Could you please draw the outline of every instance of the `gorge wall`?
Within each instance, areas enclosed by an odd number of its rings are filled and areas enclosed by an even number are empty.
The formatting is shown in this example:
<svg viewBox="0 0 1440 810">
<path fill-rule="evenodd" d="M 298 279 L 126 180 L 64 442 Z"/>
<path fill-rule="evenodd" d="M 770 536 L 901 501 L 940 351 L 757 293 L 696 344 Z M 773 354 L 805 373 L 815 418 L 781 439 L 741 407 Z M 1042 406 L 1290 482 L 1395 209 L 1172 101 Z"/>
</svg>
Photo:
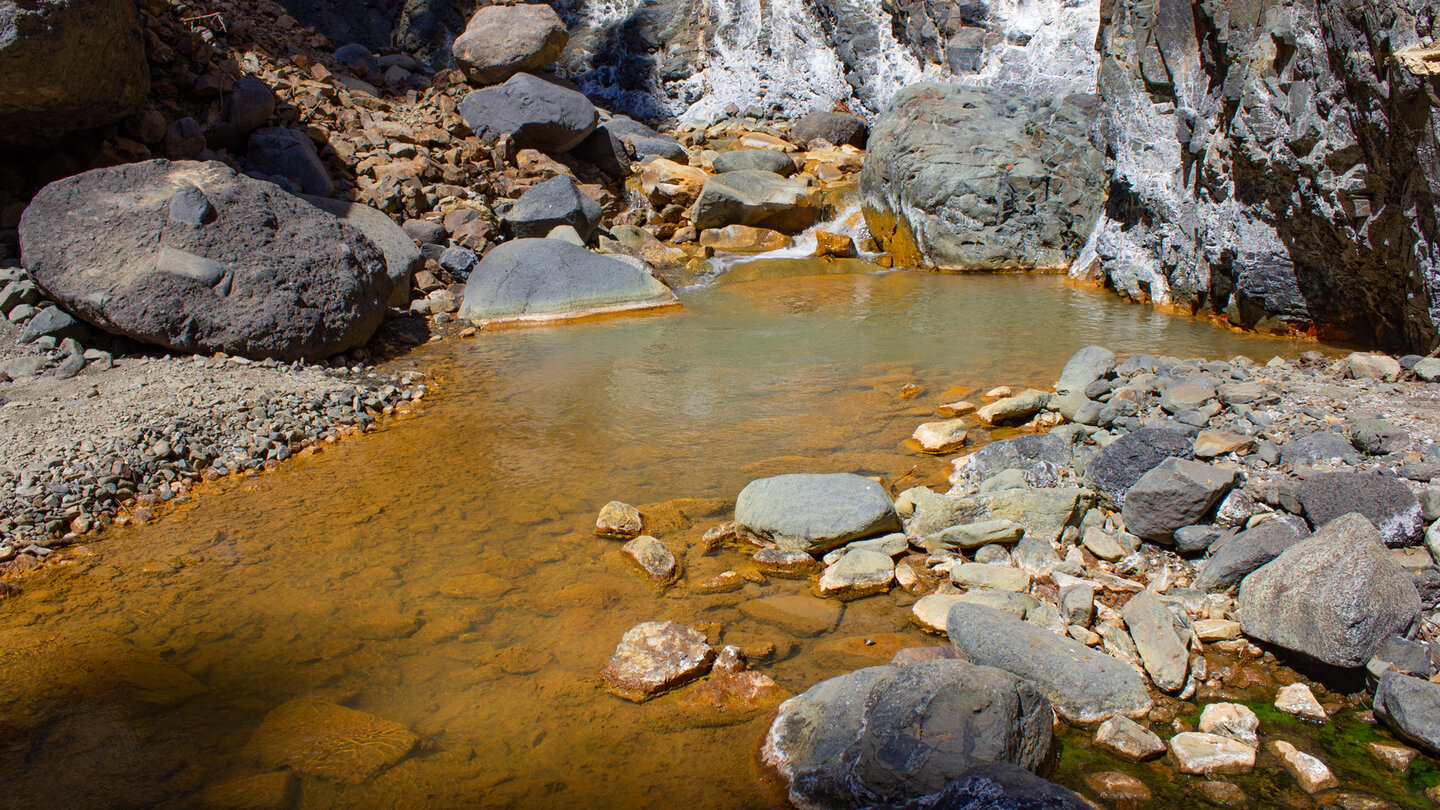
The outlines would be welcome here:
<svg viewBox="0 0 1440 810">
<path fill-rule="evenodd" d="M 1187 310 L 1224 313 L 1237 324 L 1267 331 L 1309 330 L 1389 348 L 1427 351 L 1434 346 L 1440 314 L 1440 256 L 1435 208 L 1440 181 L 1436 139 L 1440 52 L 1435 46 L 1431 3 L 1312 0 L 1106 0 L 1102 10 L 1099 83 L 1102 106 L 1099 132 L 1111 181 L 1106 211 L 1071 274 L 1101 280 L 1128 297 Z"/>
</svg>

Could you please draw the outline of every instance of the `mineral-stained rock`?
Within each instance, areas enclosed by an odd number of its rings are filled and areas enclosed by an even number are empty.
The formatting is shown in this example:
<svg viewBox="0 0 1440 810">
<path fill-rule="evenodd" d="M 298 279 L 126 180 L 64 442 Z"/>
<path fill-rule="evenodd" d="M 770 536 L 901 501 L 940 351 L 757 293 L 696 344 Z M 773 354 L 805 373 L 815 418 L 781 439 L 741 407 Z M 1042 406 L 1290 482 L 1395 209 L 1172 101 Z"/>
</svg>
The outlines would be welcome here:
<svg viewBox="0 0 1440 810">
<path fill-rule="evenodd" d="M 698 727 L 713 727 L 726 726 L 744 722 L 771 710 L 792 695 L 768 676 L 760 672 L 723 670 L 718 663 L 711 675 L 695 687 L 680 694 L 676 700 L 676 708 L 689 724 Z"/>
<path fill-rule="evenodd" d="M 679 573 L 678 564 L 674 555 L 657 539 L 643 534 L 626 543 L 620 550 L 653 584 L 665 585 L 674 581 Z"/>
<path fill-rule="evenodd" d="M 292 806 L 299 793 L 299 784 L 295 774 L 288 771 L 275 771 L 212 786 L 203 790 L 199 796 L 200 805 L 209 810 L 283 810 Z"/>
<path fill-rule="evenodd" d="M 699 678 L 709 671 L 716 654 L 700 632 L 671 621 L 653 621 L 639 624 L 627 631 L 601 674 L 602 684 L 616 695 L 635 702 L 643 702 L 669 690 Z"/>
<path fill-rule="evenodd" d="M 1253 748 L 1258 747 L 1258 733 L 1259 719 L 1252 710 L 1242 704 L 1228 703 L 1213 703 L 1205 706 L 1201 714 L 1198 725 L 1198 731 L 1228 737 L 1243 743 Z"/>
<path fill-rule="evenodd" d="M 816 586 L 819 595 L 847 600 L 856 599 L 888 591 L 894 581 L 894 563 L 890 556 L 876 551 L 860 550 L 850 550 L 836 563 L 825 570 Z"/>
<path fill-rule="evenodd" d="M 630 504 L 618 501 L 611 501 L 602 508 L 597 518 L 595 529 L 595 535 L 627 540 L 638 536 L 642 530 L 642 520 L 639 510 Z"/>
<path fill-rule="evenodd" d="M 358 230 L 269 183 L 241 176 L 222 164 L 153 160 L 85 172 L 50 184 L 35 197 L 21 219 L 20 240 L 27 269 L 48 295 L 79 317 L 106 330 L 179 351 L 293 359 L 323 358 L 364 345 L 380 323 L 392 287 L 382 251 Z"/>
<path fill-rule="evenodd" d="M 832 630 L 838 624 L 844 610 L 842 605 L 834 601 L 799 595 L 778 595 L 742 602 L 739 606 L 740 612 L 758 622 L 773 625 L 798 636 L 814 636 Z"/>
<path fill-rule="evenodd" d="M 265 767 L 288 769 L 302 775 L 343 783 L 358 783 L 372 778 L 407 756 L 420 740 L 417 736 L 404 727 L 369 714 L 319 700 L 297 699 L 270 711 L 251 737 L 246 751 Z"/>
<path fill-rule="evenodd" d="M 805 551 L 766 548 L 758 550 L 752 557 L 757 569 L 764 574 L 785 579 L 806 579 L 813 573 L 820 570 L 822 564 Z"/>
<path fill-rule="evenodd" d="M 1373 525 L 1362 515 L 1350 514 L 1332 521 L 1244 579 L 1240 591 L 1238 612 L 1245 634 L 1335 666 L 1362 667 L 1386 638 L 1405 630 L 1420 610 L 1420 598 L 1408 574 L 1390 557 Z"/>
<path fill-rule="evenodd" d="M 912 438 L 924 452 L 934 454 L 945 454 L 953 452 L 963 447 L 967 441 L 968 422 L 962 418 L 943 421 L 922 423 L 913 433 Z"/>
<path fill-rule="evenodd" d="M 820 213 L 817 196 L 804 184 L 772 172 L 746 169 L 729 172 L 708 177 L 691 212 L 692 222 L 697 229 L 719 228 L 734 224 L 768 228 L 788 233 L 798 232 L 814 224 Z"/>
<path fill-rule="evenodd" d="M 1005 672 L 960 660 L 925 660 L 903 667 L 870 667 L 824 681 L 782 705 L 767 735 L 761 754 L 765 763 L 780 775 L 795 806 L 836 808 L 900 802 L 939 792 L 974 764 L 985 762 L 1008 762 L 1030 770 L 1046 767 L 1053 753 L 1052 715 L 1048 701 L 1030 683 Z"/>
</svg>

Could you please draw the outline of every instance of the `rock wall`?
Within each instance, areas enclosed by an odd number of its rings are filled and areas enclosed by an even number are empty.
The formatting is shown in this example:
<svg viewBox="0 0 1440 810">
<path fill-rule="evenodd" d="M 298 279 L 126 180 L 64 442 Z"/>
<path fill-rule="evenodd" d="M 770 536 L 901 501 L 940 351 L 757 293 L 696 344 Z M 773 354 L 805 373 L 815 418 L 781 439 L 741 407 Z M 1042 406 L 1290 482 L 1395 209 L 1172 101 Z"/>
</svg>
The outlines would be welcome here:
<svg viewBox="0 0 1440 810">
<path fill-rule="evenodd" d="M 1223 313 L 1240 326 L 1275 332 L 1309 330 L 1391 348 L 1429 350 L 1435 343 L 1440 310 L 1440 249 L 1435 208 L 1440 181 L 1440 154 L 1436 147 L 1440 49 L 1433 48 L 1434 18 L 1429 3 L 1346 0 L 1106 0 L 1101 14 L 1099 91 L 1104 101 L 1100 131 L 1111 181 L 1106 211 L 1071 274 L 1102 281 L 1128 297 L 1184 310 Z"/>
</svg>

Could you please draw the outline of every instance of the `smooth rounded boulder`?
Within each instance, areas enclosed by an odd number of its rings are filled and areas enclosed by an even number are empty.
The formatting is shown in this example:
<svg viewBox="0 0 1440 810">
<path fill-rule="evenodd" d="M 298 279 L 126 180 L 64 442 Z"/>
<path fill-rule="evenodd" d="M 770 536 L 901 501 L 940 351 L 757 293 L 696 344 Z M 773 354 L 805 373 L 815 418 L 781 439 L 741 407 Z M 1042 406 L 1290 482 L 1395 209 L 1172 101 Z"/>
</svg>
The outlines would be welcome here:
<svg viewBox="0 0 1440 810">
<path fill-rule="evenodd" d="M 133 0 L 48 0 L 44 2 L 0 3 L 0 147 L 43 147 L 67 132 L 110 124 L 141 108 L 151 85 L 143 30 Z"/>
<path fill-rule="evenodd" d="M 691 212 L 692 222 L 697 229 L 718 228 L 736 224 L 767 228 L 787 233 L 796 233 L 815 224 L 821 214 L 817 196 L 804 183 L 786 178 L 773 172 L 747 169 L 728 172 L 707 177 Z"/>
<path fill-rule="evenodd" d="M 551 6 L 540 4 L 519 4 L 485 6 L 476 11 L 469 21 L 464 32 L 452 42 L 451 52 L 456 64 L 470 81 L 484 85 L 497 84 L 522 71 L 533 71 L 546 67 L 560 55 L 569 39 L 565 25 Z"/>
<path fill-rule="evenodd" d="M 225 164 L 153 160 L 89 171 L 51 184 L 39 192 L 21 217 L 20 240 L 24 264 L 47 295 L 80 318 L 107 331 L 177 351 L 234 354 L 253 358 L 320 359 L 364 345 L 380 324 L 392 285 L 382 251 L 358 230 L 273 184 L 238 175 Z"/>
<path fill-rule="evenodd" d="M 936 794 L 971 768 L 984 763 L 1007 763 L 1033 772 L 1049 768 L 1054 757 L 1053 714 L 1049 703 L 1033 685 L 1006 672 L 955 659 L 930 659 L 904 666 L 870 667 L 826 680 L 782 704 L 766 736 L 761 759 L 780 776 L 795 807 L 849 808 L 898 803 Z"/>
<path fill-rule="evenodd" d="M 527 238 L 543 238 L 558 226 L 568 225 L 574 228 L 582 240 L 589 241 L 593 238 L 602 213 L 600 205 L 581 190 L 569 175 L 559 175 L 528 190 L 501 217 L 516 237 Z"/>
<path fill-rule="evenodd" d="M 471 274 L 458 315 L 481 325 L 562 320 L 612 313 L 653 309 L 678 305 L 673 293 L 653 276 L 633 264 L 612 257 L 599 255 L 563 240 L 527 238 L 510 241 L 489 251 Z"/>
<path fill-rule="evenodd" d="M 789 474 L 752 481 L 738 495 L 735 511 L 735 521 L 738 527 L 765 541 L 772 542 L 782 549 L 802 551 L 814 554 L 823 553 L 858 539 L 900 531 L 901 525 L 889 496 L 877 482 L 853 473 Z"/>
<path fill-rule="evenodd" d="M 828 111 L 814 111 L 806 115 L 796 122 L 790 133 L 791 139 L 802 145 L 806 145 L 815 140 L 822 140 L 836 146 L 849 145 L 864 148 L 868 134 L 868 128 L 863 119 L 853 115 Z"/>
<path fill-rule="evenodd" d="M 458 112 L 477 136 L 509 136 L 517 148 L 533 148 L 546 152 L 567 152 L 583 142 L 597 127 L 598 112 L 592 103 L 581 93 L 527 73 L 518 73 L 501 85 L 472 91 L 458 104 Z"/>
</svg>

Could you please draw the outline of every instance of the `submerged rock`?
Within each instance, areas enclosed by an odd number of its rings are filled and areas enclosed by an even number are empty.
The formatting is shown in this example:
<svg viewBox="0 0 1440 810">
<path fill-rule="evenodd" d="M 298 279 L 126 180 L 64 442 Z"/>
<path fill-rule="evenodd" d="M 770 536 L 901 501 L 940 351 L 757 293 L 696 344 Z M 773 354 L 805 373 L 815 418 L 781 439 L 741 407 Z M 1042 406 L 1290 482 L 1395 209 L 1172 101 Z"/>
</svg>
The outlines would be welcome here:
<svg viewBox="0 0 1440 810">
<path fill-rule="evenodd" d="M 709 671 L 716 654 L 700 632 L 671 621 L 641 623 L 627 631 L 600 676 L 604 686 L 614 694 L 637 703 L 646 701 L 662 693 L 699 678 Z"/>
<path fill-rule="evenodd" d="M 356 784 L 370 779 L 406 757 L 419 742 L 419 738 L 404 727 L 369 714 L 319 700 L 299 699 L 285 704 L 268 713 L 249 741 L 246 751 L 265 767 L 288 769 L 302 775 L 348 784 Z"/>
</svg>

